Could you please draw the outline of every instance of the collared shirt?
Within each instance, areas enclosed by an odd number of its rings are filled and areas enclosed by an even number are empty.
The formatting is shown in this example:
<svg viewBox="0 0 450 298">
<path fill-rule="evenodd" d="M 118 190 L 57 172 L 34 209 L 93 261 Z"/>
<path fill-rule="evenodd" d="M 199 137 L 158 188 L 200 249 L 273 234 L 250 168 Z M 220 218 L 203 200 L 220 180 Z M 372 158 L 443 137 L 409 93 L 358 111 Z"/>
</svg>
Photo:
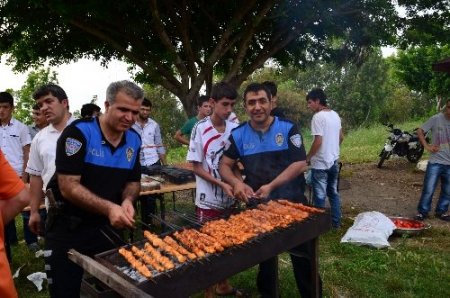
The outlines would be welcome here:
<svg viewBox="0 0 450 298">
<path fill-rule="evenodd" d="M 29 125 L 28 127 L 30 134 L 32 140 L 41 129 L 34 124 L 33 125 Z"/>
<path fill-rule="evenodd" d="M 165 154 L 165 149 L 163 145 L 162 140 L 160 128 L 159 124 L 155 121 L 149 117 L 143 128 L 139 122 L 133 123 L 133 129 L 141 136 L 142 144 L 140 158 L 140 164 L 143 166 L 150 166 L 154 164 L 160 160 L 160 154 Z"/>
<path fill-rule="evenodd" d="M 24 158 L 23 153 L 23 147 L 31 143 L 31 137 L 27 126 L 16 119 L 12 118 L 10 122 L 6 125 L 1 125 L 0 132 L 0 147 L 5 157 L 11 165 L 16 172 L 18 176 L 22 176 Z"/>
<path fill-rule="evenodd" d="M 38 132 L 33 140 L 31 146 L 28 163 L 26 168 L 26 172 L 32 175 L 41 176 L 43 183 L 43 190 L 45 191 L 47 185 L 55 172 L 55 162 L 57 141 L 62 132 L 57 130 L 52 124 L 50 124 Z M 76 119 L 71 116 L 67 121 L 66 126 L 73 122 Z"/>
</svg>

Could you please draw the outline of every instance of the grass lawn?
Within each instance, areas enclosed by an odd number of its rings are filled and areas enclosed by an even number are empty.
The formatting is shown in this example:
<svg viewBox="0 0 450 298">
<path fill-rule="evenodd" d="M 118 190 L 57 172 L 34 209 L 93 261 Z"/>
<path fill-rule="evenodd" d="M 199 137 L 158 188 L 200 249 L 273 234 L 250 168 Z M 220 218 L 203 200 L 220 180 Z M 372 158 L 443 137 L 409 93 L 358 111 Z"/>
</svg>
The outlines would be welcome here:
<svg viewBox="0 0 450 298">
<path fill-rule="evenodd" d="M 320 270 L 323 281 L 324 297 L 450 297 L 450 231 L 445 228 L 432 227 L 421 235 L 413 237 L 390 237 L 391 248 L 379 250 L 367 247 L 360 247 L 349 244 L 341 244 L 340 240 L 348 228 L 353 224 L 348 217 L 344 219 L 342 229 L 328 232 L 320 237 Z M 342 147 L 342 161 L 349 163 L 372 162 L 376 160 L 388 133 L 382 125 L 371 128 L 348 132 Z M 44 271 L 42 258 L 36 259 L 28 252 L 24 243 L 20 243 L 13 247 L 14 260 L 13 265 L 14 270 L 23 265 L 20 276 L 16 281 L 16 286 L 20 297 L 48 297 L 45 281 L 43 291 L 38 292 L 33 284 L 26 279 L 27 274 L 38 271 Z M 292 273 L 292 269 L 288 254 L 281 254 L 280 259 L 280 279 L 282 297 L 298 297 L 297 291 Z M 231 278 L 232 284 L 237 287 L 246 289 L 254 297 L 258 296 L 255 281 L 256 273 L 256 266 Z M 169 160 L 175 163 L 184 161 L 186 147 L 169 150 Z M 423 122 L 419 121 L 402 124 L 400 127 L 411 131 Z M 311 138 L 304 131 L 306 147 L 311 143 Z M 355 216 L 359 210 L 352 210 L 345 215 Z M 191 208 L 191 203 L 187 199 L 186 208 Z M 193 297 L 203 297 L 201 292 Z M 20 215 L 16 220 L 21 223 Z M 22 228 L 18 225 L 18 232 Z"/>
</svg>

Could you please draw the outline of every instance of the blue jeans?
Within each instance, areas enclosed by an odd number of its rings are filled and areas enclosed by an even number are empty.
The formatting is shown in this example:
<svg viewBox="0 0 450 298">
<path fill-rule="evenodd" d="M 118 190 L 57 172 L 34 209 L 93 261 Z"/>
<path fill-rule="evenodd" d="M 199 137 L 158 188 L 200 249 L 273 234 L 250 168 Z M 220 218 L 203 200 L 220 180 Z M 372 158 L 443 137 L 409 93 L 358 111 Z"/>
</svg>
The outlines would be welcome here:
<svg viewBox="0 0 450 298">
<path fill-rule="evenodd" d="M 314 206 L 324 208 L 326 204 L 326 199 L 328 195 L 330 203 L 332 220 L 332 226 L 336 228 L 340 227 L 341 221 L 341 215 L 340 196 L 338 192 L 338 178 L 339 172 L 338 163 L 336 160 L 333 165 L 329 169 L 325 170 L 319 169 L 311 169 L 311 181 L 313 192 L 313 200 Z"/>
<path fill-rule="evenodd" d="M 424 215 L 427 215 L 429 211 L 430 213 L 432 198 L 435 191 L 439 178 L 441 182 L 441 190 L 438 202 L 435 211 L 436 214 L 442 214 L 447 212 L 449 207 L 450 199 L 450 165 L 446 165 L 437 163 L 428 163 L 424 179 L 422 194 L 418 206 L 418 212 Z"/>
</svg>

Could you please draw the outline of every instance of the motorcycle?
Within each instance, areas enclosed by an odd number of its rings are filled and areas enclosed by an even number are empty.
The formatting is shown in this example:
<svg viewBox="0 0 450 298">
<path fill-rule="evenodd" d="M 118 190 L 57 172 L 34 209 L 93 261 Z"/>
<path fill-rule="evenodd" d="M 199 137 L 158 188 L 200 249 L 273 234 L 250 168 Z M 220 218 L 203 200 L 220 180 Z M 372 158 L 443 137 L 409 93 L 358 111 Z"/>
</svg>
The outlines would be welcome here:
<svg viewBox="0 0 450 298">
<path fill-rule="evenodd" d="M 389 159 L 391 155 L 395 155 L 403 157 L 406 156 L 409 162 L 413 163 L 417 163 L 423 155 L 424 149 L 418 138 L 417 133 L 417 127 L 412 134 L 406 131 L 402 131 L 400 128 L 395 128 L 393 124 L 385 124 L 388 128 L 389 135 L 383 148 L 379 155 L 380 159 L 378 163 L 378 168 L 381 168 L 385 160 Z"/>
</svg>

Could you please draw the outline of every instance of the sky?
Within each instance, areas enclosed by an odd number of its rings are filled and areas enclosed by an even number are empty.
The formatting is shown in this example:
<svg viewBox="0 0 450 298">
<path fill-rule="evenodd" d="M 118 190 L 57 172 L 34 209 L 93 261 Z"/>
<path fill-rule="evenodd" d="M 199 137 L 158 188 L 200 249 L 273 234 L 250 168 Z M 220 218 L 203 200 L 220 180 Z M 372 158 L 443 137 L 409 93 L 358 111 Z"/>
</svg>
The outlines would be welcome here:
<svg viewBox="0 0 450 298">
<path fill-rule="evenodd" d="M 105 99 L 106 89 L 111 82 L 121 80 L 131 80 L 131 76 L 127 71 L 127 65 L 119 61 L 111 62 L 106 69 L 97 61 L 83 59 L 76 62 L 50 68 L 57 72 L 58 83 L 66 92 L 69 99 L 70 111 L 80 110 L 83 104 L 91 101 L 94 95 L 98 96 L 97 104 L 103 109 L 103 104 Z M 19 90 L 24 85 L 28 72 L 24 73 L 14 73 L 11 66 L 6 65 L 6 57 L 2 55 L 0 66 L 0 92 L 10 88 L 14 90 Z"/>
<path fill-rule="evenodd" d="M 59 84 L 66 92 L 69 99 L 70 111 L 80 110 L 82 105 L 91 101 L 94 95 L 98 96 L 97 104 L 103 109 L 103 104 L 105 99 L 106 89 L 111 82 L 121 80 L 132 80 L 130 75 L 127 70 L 127 64 L 116 60 L 108 64 L 108 68 L 104 68 L 99 61 L 95 61 L 84 59 L 78 61 L 52 68 L 52 70 L 56 71 Z M 13 73 L 11 66 L 6 65 L 6 57 L 2 55 L 0 65 L 0 92 L 10 88 L 14 90 L 19 90 L 24 84 L 27 77 L 27 73 Z M 394 48 L 382 48 L 383 56 L 389 56 L 396 52 Z"/>
</svg>

